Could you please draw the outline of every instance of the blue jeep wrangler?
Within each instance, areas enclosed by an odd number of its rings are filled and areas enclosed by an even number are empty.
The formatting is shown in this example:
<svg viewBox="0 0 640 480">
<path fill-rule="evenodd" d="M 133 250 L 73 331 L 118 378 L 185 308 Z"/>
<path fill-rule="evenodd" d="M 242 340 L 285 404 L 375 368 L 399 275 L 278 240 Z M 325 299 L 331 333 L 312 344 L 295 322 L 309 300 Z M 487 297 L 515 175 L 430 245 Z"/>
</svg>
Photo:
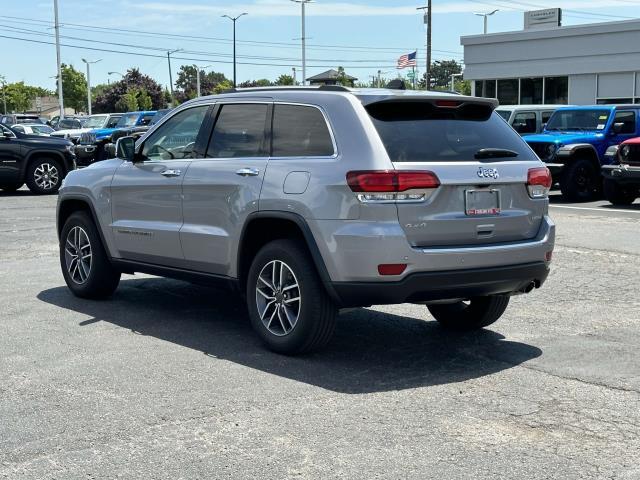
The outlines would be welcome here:
<svg viewBox="0 0 640 480">
<path fill-rule="evenodd" d="M 141 111 L 124 113 L 114 128 L 105 128 L 92 130 L 81 135 L 76 149 L 77 161 L 79 166 L 86 166 L 94 162 L 107 159 L 104 148 L 106 144 L 111 143 L 114 133 L 121 132 L 126 136 L 138 130 L 146 130 L 157 112 L 155 111 Z"/>
<path fill-rule="evenodd" d="M 549 120 L 541 134 L 524 137 L 526 141 L 552 172 L 554 183 L 559 183 L 563 196 L 570 201 L 587 201 L 595 199 L 601 195 L 602 187 L 601 166 L 612 162 L 612 158 L 605 155 L 608 148 L 631 138 L 640 136 L 640 123 L 639 119 L 640 105 L 596 105 L 598 106 L 566 107 L 558 109 Z"/>
</svg>

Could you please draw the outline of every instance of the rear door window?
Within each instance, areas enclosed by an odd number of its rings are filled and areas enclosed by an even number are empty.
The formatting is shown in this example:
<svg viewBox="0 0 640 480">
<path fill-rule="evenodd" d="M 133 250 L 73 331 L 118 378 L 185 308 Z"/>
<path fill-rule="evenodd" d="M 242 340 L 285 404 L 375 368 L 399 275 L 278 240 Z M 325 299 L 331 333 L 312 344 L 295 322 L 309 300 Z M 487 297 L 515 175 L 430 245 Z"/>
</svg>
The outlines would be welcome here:
<svg viewBox="0 0 640 480">
<path fill-rule="evenodd" d="M 395 162 L 445 162 L 474 161 L 478 152 L 484 149 L 511 150 L 518 155 L 499 159 L 502 161 L 515 160 L 534 160 L 535 156 L 521 137 L 488 106 L 469 103 L 458 108 L 443 108 L 424 101 L 392 101 L 369 104 L 366 108 L 391 160 Z"/>
<path fill-rule="evenodd" d="M 226 104 L 221 106 L 213 131 L 207 152 L 207 157 L 212 158 L 261 157 L 267 156 L 265 129 L 267 121 L 268 104 Z"/>
<path fill-rule="evenodd" d="M 334 155 L 335 151 L 328 125 L 322 112 L 317 108 L 312 106 L 290 105 L 275 104 L 274 108 L 273 131 L 273 144 L 272 157 L 322 157 Z"/>
<path fill-rule="evenodd" d="M 535 112 L 522 112 L 515 115 L 513 124 L 513 128 L 520 134 L 525 134 L 536 133 L 537 126 L 536 125 L 536 116 Z"/>
</svg>

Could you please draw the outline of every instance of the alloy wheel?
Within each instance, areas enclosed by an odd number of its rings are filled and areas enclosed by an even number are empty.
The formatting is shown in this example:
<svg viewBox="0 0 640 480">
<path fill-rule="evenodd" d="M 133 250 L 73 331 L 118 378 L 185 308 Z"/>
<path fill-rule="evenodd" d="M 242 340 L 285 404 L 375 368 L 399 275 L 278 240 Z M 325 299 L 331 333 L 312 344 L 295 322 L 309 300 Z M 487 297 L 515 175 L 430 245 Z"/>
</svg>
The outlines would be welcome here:
<svg viewBox="0 0 640 480">
<path fill-rule="evenodd" d="M 54 188 L 58 185 L 59 179 L 59 174 L 58 169 L 56 166 L 49 163 L 42 163 L 35 169 L 34 174 L 34 181 L 38 187 L 44 190 L 50 190 Z"/>
<path fill-rule="evenodd" d="M 266 329 L 275 336 L 287 336 L 295 327 L 298 321 L 302 304 L 301 294 L 298 281 L 293 271 L 284 261 L 274 260 L 265 265 L 258 276 L 258 282 L 256 286 L 256 302 L 259 316 Z"/>
<path fill-rule="evenodd" d="M 92 248 L 86 231 L 81 227 L 75 225 L 69 232 L 66 238 L 65 251 L 65 260 L 67 271 L 73 282 L 80 285 L 84 284 L 88 280 L 92 264 Z"/>
</svg>

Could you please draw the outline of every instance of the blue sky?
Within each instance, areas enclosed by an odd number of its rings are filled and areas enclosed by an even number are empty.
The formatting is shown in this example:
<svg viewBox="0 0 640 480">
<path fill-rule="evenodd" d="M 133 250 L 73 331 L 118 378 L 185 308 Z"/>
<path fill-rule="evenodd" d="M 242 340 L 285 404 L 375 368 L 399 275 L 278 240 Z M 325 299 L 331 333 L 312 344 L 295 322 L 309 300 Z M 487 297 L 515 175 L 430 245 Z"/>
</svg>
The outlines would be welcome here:
<svg viewBox="0 0 640 480">
<path fill-rule="evenodd" d="M 123 72 L 135 65 L 164 85 L 169 83 L 166 50 L 182 49 L 173 61 L 174 78 L 180 64 L 199 64 L 232 76 L 231 52 L 232 24 L 223 15 L 250 14 L 238 20 L 238 81 L 261 78 L 274 79 L 282 73 L 292 74 L 292 67 L 300 67 L 300 6 L 288 0 L 245 0 L 237 2 L 212 0 L 59 0 L 62 42 L 62 60 L 84 70 L 83 58 L 102 61 L 91 67 L 92 85 L 118 79 L 118 74 L 108 75 L 110 71 Z M 395 61 L 402 54 L 418 49 L 423 71 L 425 32 L 421 15 L 415 8 L 425 0 L 358 0 L 349 2 L 338 0 L 316 0 L 307 6 L 308 77 L 342 64 L 350 74 L 364 80 L 381 69 L 386 77 L 396 76 Z M 560 1 L 530 0 L 434 0 L 433 35 L 433 59 L 462 59 L 460 36 L 482 33 L 482 19 L 472 13 L 500 9 L 489 21 L 489 32 L 509 31 L 523 29 L 523 11 L 540 7 L 561 7 L 565 9 L 565 25 L 621 20 L 639 16 L 640 0 L 582 0 Z M 31 43 L 3 37 L 4 56 L 0 72 L 9 82 L 20 81 L 53 89 L 55 85 L 55 46 L 45 43 Z M 0 19 L 0 36 L 52 42 L 53 0 L 4 1 Z M 72 48 L 71 45 L 126 52 L 130 54 Z"/>
</svg>

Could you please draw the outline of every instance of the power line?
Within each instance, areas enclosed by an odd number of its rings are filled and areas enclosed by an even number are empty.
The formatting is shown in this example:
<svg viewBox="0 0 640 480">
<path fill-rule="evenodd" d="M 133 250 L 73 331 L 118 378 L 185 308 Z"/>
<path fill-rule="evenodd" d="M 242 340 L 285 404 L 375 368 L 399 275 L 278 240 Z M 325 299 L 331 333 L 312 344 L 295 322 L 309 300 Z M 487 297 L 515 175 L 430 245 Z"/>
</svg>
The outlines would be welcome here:
<svg viewBox="0 0 640 480">
<path fill-rule="evenodd" d="M 117 28 L 103 27 L 72 23 L 62 23 L 61 27 L 69 29 L 74 29 L 94 32 L 105 31 L 112 33 L 121 32 L 129 35 L 150 36 L 160 38 L 174 38 L 182 41 L 213 42 L 231 44 L 232 40 L 226 38 L 192 35 L 173 34 L 161 32 L 145 31 Z M 368 47 L 370 46 L 308 44 L 309 48 L 321 50 L 362 51 L 372 51 L 403 52 L 411 50 L 414 48 L 394 47 Z M 299 45 L 289 42 L 275 42 L 244 40 L 238 40 L 238 44 L 271 46 L 269 47 L 292 48 L 297 49 Z M 51 22 L 43 20 L 30 19 L 25 17 L 5 16 L 0 15 L 0 18 L 22 21 L 22 23 L 39 24 L 50 26 Z M 448 50 L 438 50 L 434 49 L 435 52 L 461 55 L 463 52 Z"/>
</svg>

